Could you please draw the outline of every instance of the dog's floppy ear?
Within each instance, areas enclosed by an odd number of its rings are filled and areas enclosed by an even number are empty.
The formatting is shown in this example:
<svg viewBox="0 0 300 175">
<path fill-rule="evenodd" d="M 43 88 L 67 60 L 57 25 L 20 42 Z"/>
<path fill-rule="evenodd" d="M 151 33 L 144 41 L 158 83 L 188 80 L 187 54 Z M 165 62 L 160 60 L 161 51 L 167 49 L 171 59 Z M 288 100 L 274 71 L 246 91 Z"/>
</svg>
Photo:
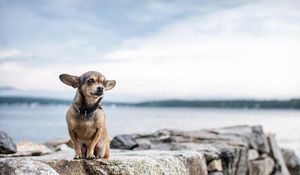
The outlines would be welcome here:
<svg viewBox="0 0 300 175">
<path fill-rule="evenodd" d="M 105 80 L 105 90 L 110 90 L 115 87 L 116 83 L 116 81 L 114 80 Z"/>
<path fill-rule="evenodd" d="M 73 87 L 74 88 L 80 87 L 79 86 L 79 77 L 77 76 L 75 76 L 67 74 L 61 74 L 59 77 L 60 80 L 65 84 Z"/>
</svg>

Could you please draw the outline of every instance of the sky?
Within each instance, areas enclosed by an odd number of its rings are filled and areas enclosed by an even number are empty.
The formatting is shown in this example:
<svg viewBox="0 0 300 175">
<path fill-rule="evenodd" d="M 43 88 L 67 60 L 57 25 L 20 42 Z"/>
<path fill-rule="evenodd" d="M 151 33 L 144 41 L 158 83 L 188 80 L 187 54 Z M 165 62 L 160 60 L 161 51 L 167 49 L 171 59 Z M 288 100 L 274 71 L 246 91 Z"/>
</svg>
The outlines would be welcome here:
<svg viewBox="0 0 300 175">
<path fill-rule="evenodd" d="M 0 90 L 0 95 L 8 95 L 12 94 L 67 98 L 71 98 L 74 94 L 75 90 L 61 83 L 58 78 L 59 74 L 64 73 L 79 75 L 90 70 L 100 71 L 108 78 L 117 80 L 117 86 L 107 94 L 107 99 L 114 101 L 135 101 L 171 99 L 277 99 L 300 98 L 300 0 L 233 0 L 229 1 L 209 0 L 117 0 L 90 1 L 78 0 L 32 0 L 28 1 L 6 0 L 0 0 L 0 87 L 12 86 L 13 90 Z"/>
</svg>

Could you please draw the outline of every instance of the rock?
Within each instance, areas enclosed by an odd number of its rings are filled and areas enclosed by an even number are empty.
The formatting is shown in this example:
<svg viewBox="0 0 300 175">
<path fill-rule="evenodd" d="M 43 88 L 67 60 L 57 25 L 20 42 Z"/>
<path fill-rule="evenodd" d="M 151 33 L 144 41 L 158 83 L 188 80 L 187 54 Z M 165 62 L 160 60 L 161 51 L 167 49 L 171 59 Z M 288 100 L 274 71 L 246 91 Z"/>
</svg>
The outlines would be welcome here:
<svg viewBox="0 0 300 175">
<path fill-rule="evenodd" d="M 50 148 L 55 150 L 57 146 L 68 143 L 70 139 L 62 138 L 55 138 L 57 139 L 52 139 L 47 141 L 46 143 L 45 141 L 45 145 Z"/>
<path fill-rule="evenodd" d="M 254 160 L 259 158 L 259 154 L 257 150 L 253 149 L 250 149 L 248 152 L 248 160 Z"/>
<path fill-rule="evenodd" d="M 209 163 L 208 164 L 207 166 L 208 172 L 217 171 L 222 171 L 223 170 L 222 165 L 222 163 L 220 159 L 215 159 L 217 160 L 214 160 Z"/>
<path fill-rule="evenodd" d="M 276 143 L 275 135 L 273 134 L 268 134 L 267 137 L 271 150 L 271 154 L 275 161 L 275 163 L 280 167 L 276 169 L 278 170 L 276 171 L 281 171 L 279 172 L 283 175 L 290 175 L 289 171 L 288 170 L 284 160 L 283 155 L 279 147 L 277 141 Z"/>
<path fill-rule="evenodd" d="M 118 152 L 113 154 L 110 160 L 105 163 L 101 161 L 97 160 L 92 161 L 84 160 L 75 161 L 75 160 L 68 161 L 64 160 L 58 161 L 51 161 L 45 162 L 57 171 L 60 175 L 69 174 L 112 174 L 116 175 L 137 174 L 145 174 L 154 175 L 158 174 L 187 175 L 207 175 L 207 171 L 206 162 L 204 156 L 199 153 L 186 151 L 185 152 L 171 151 L 159 151 L 148 150 L 144 151 L 132 151 Z"/>
<path fill-rule="evenodd" d="M 17 143 L 17 147 L 18 151 L 17 153 L 22 153 L 31 155 L 36 156 L 38 156 L 48 154 L 54 152 L 45 145 L 41 144 L 39 144 L 27 141 L 24 141 L 22 142 Z"/>
<path fill-rule="evenodd" d="M 230 175 L 234 174 L 241 175 L 246 175 L 247 171 L 248 163 L 248 148 L 246 147 L 242 147 L 232 146 L 225 144 L 217 144 L 219 145 L 214 144 L 214 146 L 218 147 L 221 153 L 220 157 L 222 162 L 222 166 L 224 175 Z"/>
<path fill-rule="evenodd" d="M 219 159 L 220 157 L 221 152 L 216 148 L 209 144 L 205 144 L 187 143 L 180 143 L 173 145 L 173 146 L 171 150 L 184 150 L 195 151 L 203 153 L 207 162 L 207 163 L 212 161 L 216 159 Z"/>
<path fill-rule="evenodd" d="M 111 149 L 111 156 L 108 161 L 100 160 L 73 160 L 74 150 L 64 144 L 57 142 L 51 142 L 56 151 L 45 155 L 14 158 L 2 158 L 0 161 L 4 162 L 8 160 L 31 161 L 36 161 L 48 165 L 60 174 L 112 174 L 116 175 L 131 174 L 159 174 L 208 175 L 261 175 L 273 173 L 273 175 L 287 175 L 281 171 L 283 166 L 282 162 L 283 158 L 274 136 L 269 136 L 267 141 L 264 141 L 265 136 L 261 127 L 239 126 L 235 127 L 207 130 L 195 131 L 161 130 L 153 133 L 125 135 L 116 136 L 113 140 L 111 146 L 119 149 Z M 24 146 L 23 153 L 23 157 L 27 147 L 33 143 L 29 144 L 25 142 L 25 144 L 17 144 L 18 149 Z M 36 153 L 32 154 L 32 150 L 36 150 L 39 147 L 35 147 L 26 155 L 36 155 Z M 45 145 L 36 144 L 48 148 Z M 15 154 L 6 154 L 15 156 Z M 0 167 L 1 170 L 6 167 Z"/>
<path fill-rule="evenodd" d="M 298 156 L 297 156 L 293 150 L 287 149 L 281 149 L 284 159 L 286 165 L 291 175 L 300 175 L 300 160 Z"/>
<path fill-rule="evenodd" d="M 249 163 L 249 174 L 252 175 L 270 175 L 272 172 L 275 164 L 273 159 L 269 157 L 263 159 L 251 160 Z"/>
<path fill-rule="evenodd" d="M 252 136 L 251 140 L 252 139 L 254 143 L 250 146 L 252 146 L 252 148 L 257 149 L 259 153 L 268 153 L 270 152 L 270 148 L 269 144 L 267 140 L 267 138 L 264 133 L 262 126 L 260 126 L 256 125 L 258 126 L 254 126 L 250 127 L 252 128 Z"/>
<path fill-rule="evenodd" d="M 128 135 L 118 135 L 120 136 L 115 136 L 112 140 L 110 144 L 110 147 L 116 149 L 123 149 L 132 150 L 137 147 L 138 147 L 138 143 L 136 141 L 133 137 L 134 136 Z"/>
<path fill-rule="evenodd" d="M 262 126 L 252 126 L 241 125 L 243 126 L 239 126 L 227 127 L 218 129 L 210 130 L 219 134 L 226 135 L 232 135 L 242 137 L 246 139 L 250 148 L 255 149 L 262 153 L 269 153 L 270 151 L 270 149 L 267 140 L 263 131 Z"/>
<path fill-rule="evenodd" d="M 74 150 L 65 144 L 64 144 L 57 146 L 57 151 L 50 154 L 48 154 L 41 156 L 36 156 L 35 155 L 34 160 L 73 160 L 74 154 L 75 154 Z"/>
<path fill-rule="evenodd" d="M 0 157 L 15 157 L 32 156 L 39 156 L 52 153 L 53 151 L 45 145 L 41 144 L 37 144 L 32 142 L 26 141 L 21 142 L 17 143 L 17 153 L 11 154 L 0 154 Z"/>
<path fill-rule="evenodd" d="M 166 129 L 158 131 L 152 134 L 133 134 L 132 136 L 137 143 L 148 143 L 150 148 L 154 150 L 191 150 L 199 152 L 204 154 L 207 162 L 208 163 L 213 160 L 217 159 L 221 159 L 222 162 L 223 172 L 225 175 L 229 175 L 234 174 L 243 175 L 247 173 L 248 165 L 248 153 L 249 147 L 253 147 L 253 149 L 260 149 L 262 153 L 263 151 L 268 152 L 268 143 L 264 140 L 265 136 L 263 132 L 261 127 L 239 126 L 238 127 L 224 128 L 212 130 L 188 131 L 176 131 Z"/>
<path fill-rule="evenodd" d="M 73 149 L 69 147 L 69 146 L 65 144 L 62 144 L 57 146 L 57 151 L 73 151 Z"/>
<path fill-rule="evenodd" d="M 9 137 L 9 135 L 4 131 L 0 131 L 0 154 L 9 154 L 16 153 L 17 151 L 16 145 L 13 142 L 11 137 Z"/>
<path fill-rule="evenodd" d="M 52 168 L 48 165 L 38 161 L 29 160 L 11 159 L 5 159 L 1 160 L 0 158 L 0 174 L 3 175 L 29 175 L 33 174 L 40 175 L 58 175 L 58 173 Z"/>
<path fill-rule="evenodd" d="M 138 147 L 136 147 L 132 150 L 147 150 L 151 149 L 151 144 L 150 143 L 140 142 L 142 143 L 138 143 Z"/>
<path fill-rule="evenodd" d="M 208 175 L 224 175 L 223 172 L 209 172 Z"/>
</svg>

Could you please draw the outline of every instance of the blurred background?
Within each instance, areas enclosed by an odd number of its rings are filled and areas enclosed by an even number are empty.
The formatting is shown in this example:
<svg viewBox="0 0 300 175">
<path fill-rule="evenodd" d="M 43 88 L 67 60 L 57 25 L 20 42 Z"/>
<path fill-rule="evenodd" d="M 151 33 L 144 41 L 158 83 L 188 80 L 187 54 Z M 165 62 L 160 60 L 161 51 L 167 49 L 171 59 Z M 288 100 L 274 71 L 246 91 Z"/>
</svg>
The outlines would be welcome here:
<svg viewBox="0 0 300 175">
<path fill-rule="evenodd" d="M 30 1 L 0 0 L 0 128 L 8 132 L 16 141 L 27 140 L 42 142 L 52 138 L 68 137 L 65 119 L 65 113 L 75 94 L 75 89 L 68 87 L 59 81 L 58 76 L 62 73 L 78 75 L 90 70 L 102 72 L 106 77 L 117 81 L 117 86 L 105 95 L 104 102 L 108 128 L 111 136 L 124 133 L 149 132 L 164 128 L 173 128 L 185 130 L 193 130 L 245 124 L 250 125 L 258 124 L 263 125 L 266 132 L 275 132 L 282 147 L 292 148 L 300 152 L 300 78 L 300 0 L 238 0 L 224 1 L 212 0 L 208 1 L 200 0 L 156 0 L 86 1 L 54 0 Z"/>
</svg>

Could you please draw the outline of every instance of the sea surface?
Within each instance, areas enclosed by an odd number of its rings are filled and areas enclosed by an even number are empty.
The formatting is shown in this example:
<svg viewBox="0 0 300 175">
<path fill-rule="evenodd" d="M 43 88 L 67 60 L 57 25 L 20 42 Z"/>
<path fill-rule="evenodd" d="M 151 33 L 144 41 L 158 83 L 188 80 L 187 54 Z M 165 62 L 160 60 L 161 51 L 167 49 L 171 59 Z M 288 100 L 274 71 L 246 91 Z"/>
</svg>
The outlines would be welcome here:
<svg viewBox="0 0 300 175">
<path fill-rule="evenodd" d="M 263 125 L 265 132 L 271 132 L 275 133 L 281 147 L 292 148 L 300 155 L 300 110 L 274 110 L 238 109 L 186 108 L 162 108 L 140 107 L 126 107 L 104 106 L 106 117 L 106 123 L 111 137 L 120 134 L 147 132 L 153 132 L 157 130 L 167 128 L 185 130 L 196 130 L 208 128 L 216 128 L 237 125 Z M 10 134 L 15 142 L 26 140 L 37 142 L 44 142 L 50 139 L 57 138 L 67 138 L 68 136 L 65 115 L 68 106 L 62 105 L 0 105 L 0 130 L 4 130 Z"/>
</svg>

